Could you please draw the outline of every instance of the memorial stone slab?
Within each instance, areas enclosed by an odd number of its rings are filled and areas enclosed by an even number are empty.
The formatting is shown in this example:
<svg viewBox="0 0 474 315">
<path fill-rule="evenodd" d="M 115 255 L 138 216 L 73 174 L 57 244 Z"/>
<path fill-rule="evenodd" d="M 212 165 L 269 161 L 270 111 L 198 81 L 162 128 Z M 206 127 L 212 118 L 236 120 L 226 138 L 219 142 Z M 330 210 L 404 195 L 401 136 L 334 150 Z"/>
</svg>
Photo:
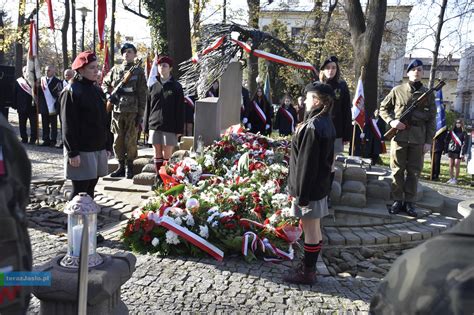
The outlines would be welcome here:
<svg viewBox="0 0 474 315">
<path fill-rule="evenodd" d="M 349 180 L 362 182 L 364 185 L 367 181 L 367 177 L 366 173 L 364 169 L 359 167 L 348 167 L 344 170 L 343 177 L 344 182 Z"/>
<path fill-rule="evenodd" d="M 357 181 L 348 180 L 344 182 L 342 186 L 342 191 L 345 192 L 361 194 L 366 194 L 366 188 L 364 183 Z"/>
</svg>

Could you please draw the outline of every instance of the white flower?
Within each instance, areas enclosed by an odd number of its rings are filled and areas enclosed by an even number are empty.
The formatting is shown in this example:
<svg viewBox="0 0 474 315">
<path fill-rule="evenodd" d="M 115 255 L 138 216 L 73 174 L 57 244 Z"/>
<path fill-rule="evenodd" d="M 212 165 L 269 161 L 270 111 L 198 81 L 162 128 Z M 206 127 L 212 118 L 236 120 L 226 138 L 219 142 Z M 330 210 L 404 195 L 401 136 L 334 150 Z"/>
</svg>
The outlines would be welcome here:
<svg viewBox="0 0 474 315">
<path fill-rule="evenodd" d="M 172 245 L 176 245 L 180 243 L 180 241 L 177 234 L 171 231 L 167 231 L 166 234 L 166 241 L 167 243 Z"/>
<path fill-rule="evenodd" d="M 218 221 L 214 221 L 211 226 L 215 228 L 216 226 L 217 228 L 218 222 Z"/>
<path fill-rule="evenodd" d="M 175 218 L 174 219 L 175 223 L 179 225 L 182 225 L 182 221 L 181 217 L 177 217 Z"/>
<path fill-rule="evenodd" d="M 193 216 L 190 214 L 189 214 L 185 217 L 184 217 L 187 226 L 194 226 L 195 224 L 195 222 Z"/>
<path fill-rule="evenodd" d="M 209 230 L 207 226 L 205 225 L 201 225 L 199 226 L 200 230 L 199 235 L 205 239 L 207 239 L 209 236 Z"/>
<path fill-rule="evenodd" d="M 204 166 L 207 167 L 214 166 L 214 159 L 211 155 L 207 154 L 206 156 L 205 154 L 204 161 Z"/>
<path fill-rule="evenodd" d="M 132 213 L 132 217 L 135 219 L 138 219 L 142 213 L 141 209 L 139 208 L 135 209 Z"/>
<path fill-rule="evenodd" d="M 151 243 L 154 247 L 158 246 L 159 244 L 159 239 L 155 237 L 155 239 L 154 237 Z"/>
<path fill-rule="evenodd" d="M 284 217 L 290 217 L 291 215 L 291 209 L 288 207 L 286 207 L 282 209 L 281 216 Z"/>
</svg>

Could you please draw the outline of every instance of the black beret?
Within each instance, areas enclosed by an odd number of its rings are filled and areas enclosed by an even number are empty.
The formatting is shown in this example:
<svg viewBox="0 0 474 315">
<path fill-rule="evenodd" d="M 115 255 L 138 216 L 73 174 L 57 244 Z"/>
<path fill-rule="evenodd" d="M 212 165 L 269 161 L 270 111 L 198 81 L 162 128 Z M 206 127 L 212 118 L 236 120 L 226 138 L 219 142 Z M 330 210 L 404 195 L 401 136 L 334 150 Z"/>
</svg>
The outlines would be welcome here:
<svg viewBox="0 0 474 315">
<path fill-rule="evenodd" d="M 420 66 L 424 66 L 423 65 L 422 61 L 418 59 L 415 59 L 413 60 L 408 64 L 406 72 L 408 73 L 412 68 Z"/>
<path fill-rule="evenodd" d="M 133 44 L 129 43 L 125 43 L 121 48 L 120 51 L 122 55 L 126 49 L 130 49 L 130 48 L 134 50 L 135 53 L 137 53 L 137 49 L 136 48 Z"/>
<path fill-rule="evenodd" d="M 335 96 L 333 88 L 329 85 L 324 83 L 318 82 L 320 81 L 316 81 L 307 85 L 306 86 L 304 90 L 305 94 L 308 92 L 319 92 L 319 93 L 328 95 L 334 98 Z"/>
<path fill-rule="evenodd" d="M 338 64 L 338 58 L 335 56 L 331 56 L 325 60 L 324 61 L 321 66 L 320 69 L 321 70 L 323 70 L 325 66 L 329 63 L 333 62 L 337 64 Z"/>
</svg>

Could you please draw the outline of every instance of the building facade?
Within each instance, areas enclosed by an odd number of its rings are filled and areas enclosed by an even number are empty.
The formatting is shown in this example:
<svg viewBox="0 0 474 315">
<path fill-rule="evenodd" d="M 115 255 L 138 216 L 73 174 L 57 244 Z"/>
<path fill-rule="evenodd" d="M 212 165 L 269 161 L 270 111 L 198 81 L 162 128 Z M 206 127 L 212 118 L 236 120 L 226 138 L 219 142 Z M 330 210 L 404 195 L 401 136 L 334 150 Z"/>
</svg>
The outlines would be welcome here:
<svg viewBox="0 0 474 315">
<path fill-rule="evenodd" d="M 454 110 L 458 112 L 467 120 L 474 121 L 474 98 L 472 94 L 474 90 L 474 45 L 471 46 L 463 52 L 459 65 L 459 76 L 455 94 Z"/>
</svg>

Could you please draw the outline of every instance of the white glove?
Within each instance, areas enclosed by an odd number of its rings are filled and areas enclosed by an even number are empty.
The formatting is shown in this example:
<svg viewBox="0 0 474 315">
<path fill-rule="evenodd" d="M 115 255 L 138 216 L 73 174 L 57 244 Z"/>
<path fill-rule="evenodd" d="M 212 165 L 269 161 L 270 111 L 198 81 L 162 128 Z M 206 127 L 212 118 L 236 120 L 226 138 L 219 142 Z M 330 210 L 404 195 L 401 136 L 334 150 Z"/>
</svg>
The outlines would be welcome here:
<svg viewBox="0 0 474 315">
<path fill-rule="evenodd" d="M 363 133 L 360 134 L 360 139 L 363 139 L 365 136 L 365 134 Z"/>
<path fill-rule="evenodd" d="M 248 120 L 247 116 L 246 118 L 245 116 L 242 121 L 242 122 L 244 125 L 247 124 Z"/>
<path fill-rule="evenodd" d="M 268 124 L 266 124 L 265 128 L 268 129 L 270 129 L 270 125 Z"/>
</svg>

